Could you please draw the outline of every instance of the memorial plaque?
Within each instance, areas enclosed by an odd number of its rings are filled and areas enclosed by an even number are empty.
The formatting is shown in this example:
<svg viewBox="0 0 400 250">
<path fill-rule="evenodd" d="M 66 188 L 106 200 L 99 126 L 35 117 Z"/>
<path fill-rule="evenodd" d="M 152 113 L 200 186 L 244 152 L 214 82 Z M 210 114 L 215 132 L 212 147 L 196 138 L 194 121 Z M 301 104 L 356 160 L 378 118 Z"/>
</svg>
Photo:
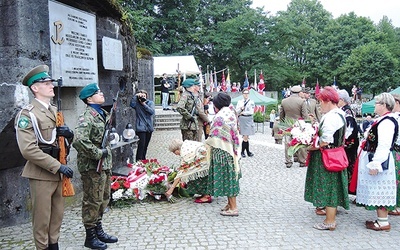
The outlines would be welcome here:
<svg viewBox="0 0 400 250">
<path fill-rule="evenodd" d="M 98 82 L 97 48 L 96 33 L 96 16 L 78 9 L 50 0 L 49 3 L 49 21 L 50 35 L 52 74 L 53 78 L 63 77 L 63 85 L 73 87 L 85 86 L 90 83 Z"/>
<path fill-rule="evenodd" d="M 121 71 L 123 68 L 123 61 L 122 44 L 120 40 L 114 39 L 107 37 L 103 37 L 102 40 L 102 49 L 103 65 L 105 69 L 112 70 L 117 70 Z"/>
</svg>

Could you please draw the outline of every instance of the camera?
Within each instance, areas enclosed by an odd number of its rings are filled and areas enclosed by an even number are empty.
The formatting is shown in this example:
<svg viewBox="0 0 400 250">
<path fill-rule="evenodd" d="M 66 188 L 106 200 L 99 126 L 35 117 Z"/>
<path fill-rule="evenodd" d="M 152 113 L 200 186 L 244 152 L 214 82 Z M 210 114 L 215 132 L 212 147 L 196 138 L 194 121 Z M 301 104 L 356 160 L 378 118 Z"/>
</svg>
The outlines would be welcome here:
<svg viewBox="0 0 400 250">
<path fill-rule="evenodd" d="M 147 99 L 141 96 L 137 96 L 138 100 L 141 102 L 145 102 Z"/>
</svg>

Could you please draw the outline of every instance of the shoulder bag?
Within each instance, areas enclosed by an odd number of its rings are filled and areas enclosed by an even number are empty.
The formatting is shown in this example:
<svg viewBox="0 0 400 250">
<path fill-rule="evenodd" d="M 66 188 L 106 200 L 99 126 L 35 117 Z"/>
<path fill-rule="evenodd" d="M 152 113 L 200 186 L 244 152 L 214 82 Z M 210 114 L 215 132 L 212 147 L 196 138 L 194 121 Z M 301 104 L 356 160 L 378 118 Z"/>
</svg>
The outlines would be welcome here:
<svg viewBox="0 0 400 250">
<path fill-rule="evenodd" d="M 341 146 L 334 148 L 320 148 L 322 159 L 323 164 L 326 170 L 332 172 L 339 172 L 345 170 L 348 166 L 349 162 L 344 148 L 344 138 L 345 140 L 344 132 L 340 132 L 341 137 L 343 142 Z M 344 128 L 346 128 L 346 121 L 341 114 L 337 114 L 343 119 L 344 123 Z"/>
</svg>

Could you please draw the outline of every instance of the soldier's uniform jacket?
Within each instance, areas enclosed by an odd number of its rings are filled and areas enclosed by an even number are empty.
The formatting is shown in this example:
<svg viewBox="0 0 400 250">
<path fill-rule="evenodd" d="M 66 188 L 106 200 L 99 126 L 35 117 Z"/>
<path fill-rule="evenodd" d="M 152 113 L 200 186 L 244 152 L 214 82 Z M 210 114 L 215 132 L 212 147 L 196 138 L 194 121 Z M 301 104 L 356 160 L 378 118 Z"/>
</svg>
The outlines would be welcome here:
<svg viewBox="0 0 400 250">
<path fill-rule="evenodd" d="M 21 176 L 33 179 L 51 181 L 60 181 L 61 177 L 58 171 L 61 165 L 59 161 L 43 151 L 41 148 L 56 147 L 57 141 L 55 138 L 56 132 L 56 107 L 51 105 L 48 109 L 35 99 L 33 99 L 32 103 L 23 108 L 16 118 L 15 125 L 18 145 L 22 156 L 27 160 Z M 35 117 L 38 130 L 37 133 L 40 133 L 42 138 L 49 143 L 45 143 L 39 140 L 35 132 L 31 114 Z"/>
<path fill-rule="evenodd" d="M 301 98 L 297 93 L 295 94 L 291 94 L 289 97 L 282 100 L 281 105 L 280 117 L 281 121 L 283 121 L 288 118 L 294 119 L 296 120 L 300 118 L 307 119 L 308 117 L 308 113 L 306 103 L 303 98 Z"/>
<path fill-rule="evenodd" d="M 83 172 L 90 170 L 96 170 L 98 163 L 101 158 L 102 154 L 101 146 L 103 135 L 105 130 L 106 119 L 108 122 L 109 116 L 107 111 L 103 110 L 106 118 L 104 121 L 103 117 L 93 108 L 87 105 L 85 112 L 79 116 L 77 127 L 75 129 L 75 136 L 74 141 L 72 145 L 78 152 L 77 159 L 78 171 Z M 102 170 L 106 170 L 111 169 L 112 165 L 112 160 L 111 151 L 109 143 L 107 147 L 108 151 L 108 156 L 103 160 Z"/>
<path fill-rule="evenodd" d="M 177 110 L 182 116 L 182 118 L 180 122 L 180 129 L 185 130 L 198 130 L 198 119 L 196 118 L 200 117 L 202 121 L 208 121 L 207 115 L 206 115 L 204 111 L 204 107 L 201 100 L 200 100 L 199 96 L 194 96 L 191 92 L 187 91 L 186 91 L 184 92 L 183 92 L 177 105 Z M 190 121 L 191 115 L 192 110 L 195 105 L 195 108 L 193 118 L 196 120 L 193 122 Z"/>
</svg>

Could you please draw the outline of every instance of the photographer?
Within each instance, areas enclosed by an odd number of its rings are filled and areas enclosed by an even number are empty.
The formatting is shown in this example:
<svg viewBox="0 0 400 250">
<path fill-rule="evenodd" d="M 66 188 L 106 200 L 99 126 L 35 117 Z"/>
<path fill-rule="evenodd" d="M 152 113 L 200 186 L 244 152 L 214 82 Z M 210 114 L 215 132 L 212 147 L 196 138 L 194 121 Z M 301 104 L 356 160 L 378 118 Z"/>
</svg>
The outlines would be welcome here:
<svg viewBox="0 0 400 250">
<path fill-rule="evenodd" d="M 155 113 L 155 106 L 153 101 L 147 99 L 148 95 L 145 90 L 139 90 L 136 94 L 131 101 L 130 106 L 135 109 L 136 117 L 136 128 L 135 132 L 139 138 L 136 155 L 136 161 L 146 159 L 147 150 L 152 134 L 154 130 L 153 123 L 153 117 Z"/>
</svg>

